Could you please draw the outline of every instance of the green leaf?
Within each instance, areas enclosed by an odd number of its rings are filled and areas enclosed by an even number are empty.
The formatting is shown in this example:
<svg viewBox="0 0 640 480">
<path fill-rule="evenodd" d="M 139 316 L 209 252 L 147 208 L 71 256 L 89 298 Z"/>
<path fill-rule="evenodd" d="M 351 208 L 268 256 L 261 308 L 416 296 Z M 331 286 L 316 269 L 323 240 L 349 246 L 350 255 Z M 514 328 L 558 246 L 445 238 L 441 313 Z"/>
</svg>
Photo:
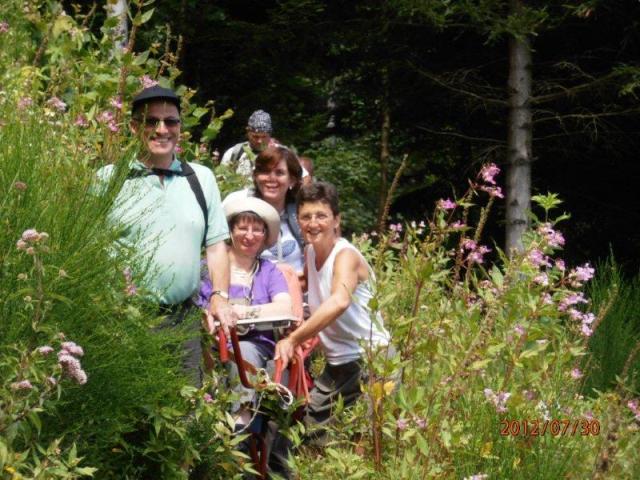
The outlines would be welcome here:
<svg viewBox="0 0 640 480">
<path fill-rule="evenodd" d="M 142 14 L 141 19 L 140 17 L 140 22 L 139 24 L 141 25 L 149 21 L 151 18 L 154 12 L 155 8 L 151 8 L 151 9 Z"/>
</svg>

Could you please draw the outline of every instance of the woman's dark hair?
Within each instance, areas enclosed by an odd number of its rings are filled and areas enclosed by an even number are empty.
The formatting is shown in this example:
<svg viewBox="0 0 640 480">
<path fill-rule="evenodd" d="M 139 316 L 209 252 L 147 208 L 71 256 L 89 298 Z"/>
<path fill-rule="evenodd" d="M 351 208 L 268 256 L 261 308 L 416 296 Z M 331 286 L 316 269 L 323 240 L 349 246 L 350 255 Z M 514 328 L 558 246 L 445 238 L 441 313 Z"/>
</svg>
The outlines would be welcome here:
<svg viewBox="0 0 640 480">
<path fill-rule="evenodd" d="M 296 198 L 298 211 L 304 203 L 320 202 L 329 206 L 334 216 L 336 216 L 340 214 L 337 189 L 334 185 L 328 182 L 324 182 L 320 181 L 305 185 L 300 188 Z"/>
<path fill-rule="evenodd" d="M 228 224 L 229 231 L 232 231 L 237 224 L 243 222 L 241 221 L 246 221 L 250 223 L 258 223 L 263 225 L 265 229 L 265 237 L 268 237 L 268 226 L 264 219 L 254 212 L 250 211 L 244 211 L 246 212 L 241 212 L 233 216 L 229 219 Z"/>
<path fill-rule="evenodd" d="M 285 160 L 288 172 L 294 183 L 291 189 L 286 192 L 285 203 L 289 204 L 295 202 L 296 196 L 300 188 L 302 177 L 302 168 L 296 154 L 291 150 L 283 146 L 271 146 L 259 153 L 255 160 L 254 181 L 255 197 L 262 198 L 261 193 L 258 188 L 255 178 L 257 174 L 263 173 L 267 173 L 274 169 L 282 160 Z"/>
</svg>

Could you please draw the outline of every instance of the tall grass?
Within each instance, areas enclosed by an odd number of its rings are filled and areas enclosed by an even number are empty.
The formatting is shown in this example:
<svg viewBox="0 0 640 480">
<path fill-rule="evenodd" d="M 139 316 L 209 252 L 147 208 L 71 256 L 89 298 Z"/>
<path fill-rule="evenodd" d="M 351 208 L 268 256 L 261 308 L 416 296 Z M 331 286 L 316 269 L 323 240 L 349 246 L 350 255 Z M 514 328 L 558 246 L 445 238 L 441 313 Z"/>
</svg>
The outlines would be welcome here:
<svg viewBox="0 0 640 480">
<path fill-rule="evenodd" d="M 113 472 L 121 472 L 124 462 L 112 452 L 123 444 L 123 436 L 136 429 L 145 407 L 167 403 L 176 398 L 181 387 L 186 383 L 179 372 L 179 355 L 174 347 L 181 339 L 175 334 L 151 333 L 150 327 L 155 319 L 155 312 L 140 299 L 126 296 L 123 269 L 126 265 L 135 266 L 135 258 L 127 258 L 125 251 L 113 256 L 111 247 L 117 234 L 107 220 L 107 214 L 122 179 L 115 179 L 111 187 L 99 193 L 94 181 L 95 161 L 77 145 L 83 145 L 72 125 L 43 117 L 40 110 L 15 112 L 6 106 L 0 112 L 6 124 L 0 130 L 0 219 L 0 261 L 2 272 L 0 287 L 0 336 L 3 345 L 17 344 L 29 349 L 39 345 L 52 334 L 61 331 L 85 348 L 83 365 L 89 376 L 87 385 L 66 389 L 60 401 L 45 420 L 43 428 L 44 435 L 76 442 L 80 452 L 104 473 L 111 469 L 110 464 L 120 464 Z M 43 277 L 39 277 L 33 257 L 15 247 L 23 231 L 31 228 L 49 234 L 48 251 L 37 254 L 43 265 Z M 122 154 L 123 161 L 129 153 L 125 144 Z"/>
<path fill-rule="evenodd" d="M 604 391 L 616 386 L 616 377 L 620 375 L 630 354 L 640 341 L 640 275 L 630 279 L 625 277 L 613 258 L 609 258 L 597 268 L 598 274 L 588 288 L 588 296 L 592 299 L 594 311 L 598 311 L 611 302 L 610 306 L 589 344 L 591 354 L 587 381 L 585 382 L 584 391 L 591 394 L 594 389 Z M 630 363 L 628 386 L 636 388 L 640 387 L 640 355 Z"/>
</svg>

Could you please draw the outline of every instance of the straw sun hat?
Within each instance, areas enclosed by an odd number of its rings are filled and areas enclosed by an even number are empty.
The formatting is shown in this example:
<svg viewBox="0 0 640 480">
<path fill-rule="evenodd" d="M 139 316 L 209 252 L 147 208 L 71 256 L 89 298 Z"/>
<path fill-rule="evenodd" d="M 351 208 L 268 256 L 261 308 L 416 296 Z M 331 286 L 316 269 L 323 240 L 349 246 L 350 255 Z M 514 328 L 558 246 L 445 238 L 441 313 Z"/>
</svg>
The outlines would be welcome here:
<svg viewBox="0 0 640 480">
<path fill-rule="evenodd" d="M 232 199 L 228 198 L 223 202 L 223 206 L 227 222 L 234 216 L 244 212 L 252 212 L 258 215 L 264 221 L 267 226 L 267 236 L 265 240 L 265 248 L 271 248 L 277 241 L 280 230 L 280 218 L 276 209 L 266 202 L 260 199 L 253 197 L 245 197 L 243 198 L 236 198 Z"/>
</svg>

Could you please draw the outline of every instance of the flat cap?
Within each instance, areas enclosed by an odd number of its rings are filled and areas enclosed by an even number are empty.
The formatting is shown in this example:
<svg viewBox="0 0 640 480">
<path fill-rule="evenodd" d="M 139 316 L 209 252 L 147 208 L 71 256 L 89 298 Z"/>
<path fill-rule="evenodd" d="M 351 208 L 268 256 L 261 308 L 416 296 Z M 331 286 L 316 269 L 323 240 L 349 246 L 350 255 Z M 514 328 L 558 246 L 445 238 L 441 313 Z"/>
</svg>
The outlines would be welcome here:
<svg viewBox="0 0 640 480">
<path fill-rule="evenodd" d="M 158 100 L 164 100 L 176 106 L 176 107 L 180 113 L 180 99 L 173 90 L 161 87 L 162 86 L 157 85 L 144 89 L 133 98 L 132 103 L 132 111 L 136 111 L 140 107 L 153 101 Z"/>
</svg>

